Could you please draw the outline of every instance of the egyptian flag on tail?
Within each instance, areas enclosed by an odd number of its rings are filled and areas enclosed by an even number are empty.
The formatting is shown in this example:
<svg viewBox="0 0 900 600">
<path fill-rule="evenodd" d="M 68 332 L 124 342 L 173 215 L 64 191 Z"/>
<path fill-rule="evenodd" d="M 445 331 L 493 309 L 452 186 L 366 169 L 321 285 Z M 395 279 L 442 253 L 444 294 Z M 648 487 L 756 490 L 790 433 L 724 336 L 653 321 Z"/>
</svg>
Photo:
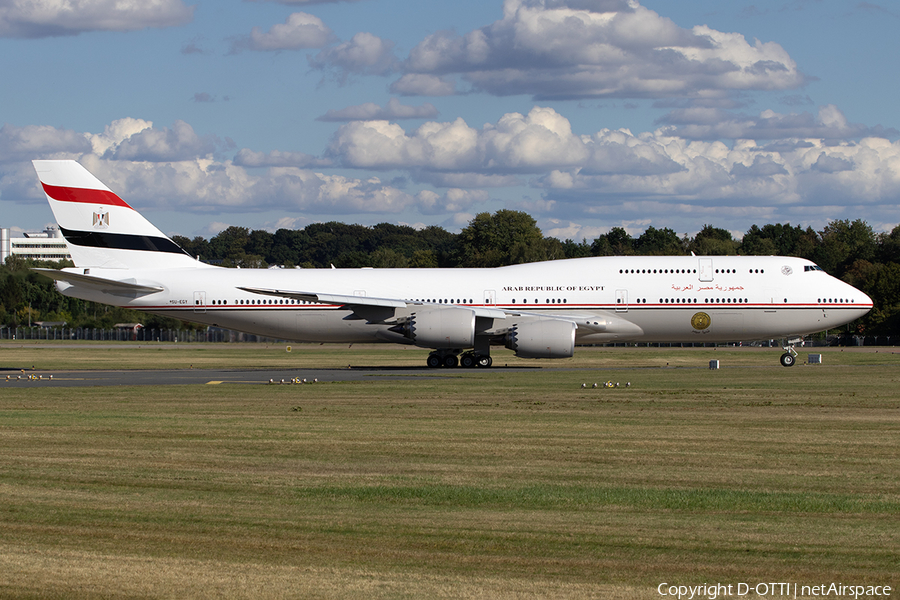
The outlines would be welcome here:
<svg viewBox="0 0 900 600">
<path fill-rule="evenodd" d="M 60 229 L 68 244 L 70 252 L 77 267 L 141 269 L 195 267 L 198 263 L 170 239 L 76 161 L 68 160 L 34 160 L 33 164 Z"/>
</svg>

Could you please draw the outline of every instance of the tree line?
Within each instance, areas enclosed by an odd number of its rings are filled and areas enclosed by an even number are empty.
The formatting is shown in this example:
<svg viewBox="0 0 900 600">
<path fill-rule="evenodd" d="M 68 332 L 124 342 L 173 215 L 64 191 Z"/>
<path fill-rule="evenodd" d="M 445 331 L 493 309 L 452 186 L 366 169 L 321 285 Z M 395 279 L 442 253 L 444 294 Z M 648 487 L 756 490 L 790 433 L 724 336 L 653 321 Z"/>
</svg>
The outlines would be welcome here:
<svg viewBox="0 0 900 600">
<path fill-rule="evenodd" d="M 635 255 L 781 255 L 809 258 L 829 273 L 866 292 L 875 301 L 873 310 L 852 327 L 855 332 L 876 335 L 900 335 L 900 225 L 888 233 L 877 233 L 863 220 L 835 220 L 819 231 L 788 224 L 753 225 L 740 240 L 735 240 L 729 231 L 706 224 L 695 236 L 680 236 L 671 229 L 651 227 L 635 238 L 619 226 L 591 241 L 562 240 L 544 236 L 533 217 L 521 211 L 503 210 L 478 214 L 458 235 L 436 226 L 421 228 L 383 223 L 371 227 L 333 222 L 311 224 L 301 230 L 281 229 L 274 232 L 231 226 L 211 238 L 174 236 L 173 240 L 188 252 L 206 262 L 232 267 L 360 268 L 491 267 L 530 262 L 594 256 Z M 28 270 L 32 263 L 11 257 L 0 269 L 0 324 L 21 325 L 37 321 L 66 321 L 70 327 L 109 327 L 119 322 L 142 322 L 148 326 L 177 328 L 177 321 L 65 297 L 56 292 L 49 280 Z"/>
</svg>

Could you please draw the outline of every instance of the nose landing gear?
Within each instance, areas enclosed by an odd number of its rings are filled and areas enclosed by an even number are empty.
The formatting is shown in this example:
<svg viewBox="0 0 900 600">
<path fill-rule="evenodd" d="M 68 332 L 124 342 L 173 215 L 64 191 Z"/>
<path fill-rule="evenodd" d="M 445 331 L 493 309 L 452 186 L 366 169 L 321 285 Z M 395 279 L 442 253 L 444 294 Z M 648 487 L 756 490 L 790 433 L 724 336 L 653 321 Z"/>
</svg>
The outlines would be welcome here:
<svg viewBox="0 0 900 600">
<path fill-rule="evenodd" d="M 795 365 L 798 354 L 794 349 L 794 344 L 800 342 L 800 338 L 788 340 L 787 345 L 783 345 L 784 354 L 781 355 L 780 360 L 781 365 L 785 367 L 791 367 Z"/>
</svg>

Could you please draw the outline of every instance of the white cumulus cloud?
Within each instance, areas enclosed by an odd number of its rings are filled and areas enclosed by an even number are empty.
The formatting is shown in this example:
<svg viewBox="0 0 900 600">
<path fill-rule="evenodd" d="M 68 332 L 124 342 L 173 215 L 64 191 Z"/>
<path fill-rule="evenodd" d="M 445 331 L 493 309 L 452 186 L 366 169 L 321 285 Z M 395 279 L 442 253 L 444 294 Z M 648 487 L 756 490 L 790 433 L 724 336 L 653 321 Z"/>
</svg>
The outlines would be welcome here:
<svg viewBox="0 0 900 600">
<path fill-rule="evenodd" d="M 724 139 L 784 140 L 794 138 L 850 139 L 885 134 L 896 136 L 900 135 L 896 130 L 887 130 L 849 123 L 843 113 L 835 105 L 826 105 L 819 108 L 817 115 L 809 112 L 782 114 L 768 109 L 757 115 L 736 114 L 722 109 L 697 107 L 673 110 L 657 122 L 671 127 L 667 131 L 672 135 L 685 138 L 710 140 Z"/>
<path fill-rule="evenodd" d="M 38 126 L 0 128 L 0 198 L 13 202 L 35 201 L 40 195 L 29 161 L 35 158 L 75 158 L 136 207 L 218 215 L 274 211 L 292 219 L 295 215 L 408 214 L 461 216 L 500 206 L 532 212 L 546 223 L 555 218 L 560 235 L 578 234 L 566 221 L 596 227 L 597 221 L 665 226 L 696 221 L 739 229 L 749 222 L 792 222 L 851 217 L 863 208 L 887 224 L 900 203 L 900 142 L 874 135 L 840 140 L 830 137 L 786 137 L 775 139 L 694 139 L 680 136 L 672 125 L 636 134 L 624 129 L 602 129 L 592 132 L 576 132 L 567 118 L 551 108 L 536 106 L 526 114 L 510 113 L 477 128 L 462 120 L 430 121 L 410 131 L 387 120 L 353 121 L 340 126 L 321 157 L 293 151 L 256 152 L 243 148 L 230 160 L 223 155 L 230 145 L 213 135 L 199 135 L 185 121 L 161 128 L 146 120 L 127 117 L 113 122 L 97 133 Z M 812 134 L 855 129 L 835 108 L 825 105 L 810 118 L 766 112 L 745 119 L 741 132 L 758 123 L 781 124 L 788 133 Z M 328 171 L 332 168 L 361 169 L 359 178 Z M 372 175 L 377 172 L 398 172 L 382 178 Z M 410 180 L 420 187 L 407 192 Z"/>
<path fill-rule="evenodd" d="M 313 15 L 302 12 L 297 12 L 288 16 L 286 23 L 273 25 L 267 33 L 257 26 L 252 28 L 250 35 L 235 40 L 232 46 L 232 52 L 238 52 L 242 50 L 271 51 L 322 48 L 333 41 L 334 37 L 331 29 L 327 27 L 321 19 Z"/>
<path fill-rule="evenodd" d="M 480 129 L 472 128 L 461 119 L 446 123 L 427 122 L 410 135 L 398 125 L 384 121 L 353 122 L 343 126 L 336 132 L 326 153 L 337 162 L 350 167 L 384 169 L 419 169 L 442 172 L 477 173 L 498 176 L 520 173 L 542 174 L 554 169 L 585 169 L 596 172 L 605 171 L 651 173 L 679 170 L 678 166 L 658 149 L 639 143 L 632 135 L 606 131 L 591 136 L 575 135 L 568 120 L 550 107 L 534 107 L 527 115 L 509 113 L 501 117 L 496 124 L 488 124 Z"/>
<path fill-rule="evenodd" d="M 154 128 L 151 123 L 139 120 L 129 119 L 115 122 L 112 127 L 107 127 L 103 138 L 104 142 L 111 142 L 102 155 L 113 160 L 124 160 L 158 162 L 186 160 L 211 157 L 223 144 L 216 136 L 211 135 L 199 136 L 189 124 L 183 121 L 176 121 L 171 128 Z M 94 147 L 103 146 L 102 141 Z"/>
<path fill-rule="evenodd" d="M 456 213 L 467 211 L 474 206 L 489 201 L 489 194 L 483 190 L 467 190 L 456 188 L 450 188 L 442 196 L 431 190 L 423 190 L 416 195 L 416 201 L 419 211 L 424 214 L 435 214 Z"/>
<path fill-rule="evenodd" d="M 332 109 L 328 110 L 325 115 L 318 117 L 317 120 L 322 121 L 343 122 L 361 120 L 390 120 L 431 118 L 437 116 L 438 111 L 433 104 L 425 103 L 420 106 L 403 105 L 397 98 L 391 98 L 385 108 L 374 103 L 367 103 L 336 110 Z"/>
<path fill-rule="evenodd" d="M 135 207 L 211 214 L 256 212 L 268 210 L 326 215 L 369 213 L 395 214 L 420 204 L 430 212 L 440 212 L 429 198 L 419 198 L 375 177 L 357 178 L 319 172 L 311 168 L 328 167 L 329 161 L 300 153 L 284 152 L 256 153 L 243 149 L 233 161 L 221 159 L 219 151 L 228 147 L 213 135 L 200 136 L 187 122 L 176 121 L 171 128 L 156 128 L 151 121 L 124 117 L 107 125 L 102 133 L 84 133 L 44 126 L 15 128 L 8 125 L 0 128 L 0 198 L 16 202 L 32 202 L 41 196 L 30 161 L 35 158 L 64 158 L 77 160 Z M 477 192 L 448 193 L 447 209 L 481 198 Z M 265 167 L 259 174 L 247 169 Z"/>
<path fill-rule="evenodd" d="M 404 76 L 393 85 L 395 93 L 429 95 L 429 86 L 411 84 L 423 77 L 443 78 L 458 74 L 476 90 L 499 96 L 527 94 L 537 99 L 709 97 L 742 90 L 777 90 L 797 88 L 807 80 L 784 49 L 774 42 L 748 42 L 741 34 L 720 32 L 705 26 L 684 29 L 634 0 L 608 2 L 580 0 L 504 0 L 502 20 L 463 35 L 445 31 L 430 34 L 412 50 L 404 64 Z"/>
<path fill-rule="evenodd" d="M 354 35 L 351 40 L 323 50 L 314 57 L 309 58 L 310 65 L 317 69 L 333 69 L 339 73 L 339 78 L 343 80 L 348 74 L 371 75 L 386 75 L 394 71 L 398 62 L 393 53 L 394 43 L 367 32 L 361 32 Z"/>
<path fill-rule="evenodd" d="M 356 2 L 361 0 L 243 0 L 247 2 L 253 2 L 266 1 L 286 5 L 306 5 L 332 3 L 345 2 Z"/>
<path fill-rule="evenodd" d="M 267 167 L 286 167 L 309 168 L 319 168 L 332 166 L 332 162 L 327 159 L 318 158 L 302 152 L 296 152 L 272 151 L 268 153 L 256 152 L 246 149 L 241 149 L 236 155 L 232 162 L 236 165 L 250 168 Z"/>
<path fill-rule="evenodd" d="M 112 0 L 0 0 L 0 37 L 35 38 L 72 35 L 90 31 L 130 31 L 148 28 L 159 28 L 181 25 L 192 21 L 194 8 L 187 6 L 180 0 L 152 0 L 132 1 Z"/>
<path fill-rule="evenodd" d="M 7 124 L 0 127 L 0 163 L 22 161 L 23 157 L 38 158 L 65 158 L 74 153 L 79 153 L 90 151 L 91 145 L 87 137 L 83 134 L 70 130 L 61 129 L 49 126 L 33 126 L 17 127 Z"/>
<path fill-rule="evenodd" d="M 390 92 L 402 95 L 417 95 L 438 97 L 441 96 L 450 96 L 456 94 L 457 87 L 455 81 L 449 78 L 426 74 L 406 73 L 399 79 L 391 84 L 390 88 Z"/>
</svg>

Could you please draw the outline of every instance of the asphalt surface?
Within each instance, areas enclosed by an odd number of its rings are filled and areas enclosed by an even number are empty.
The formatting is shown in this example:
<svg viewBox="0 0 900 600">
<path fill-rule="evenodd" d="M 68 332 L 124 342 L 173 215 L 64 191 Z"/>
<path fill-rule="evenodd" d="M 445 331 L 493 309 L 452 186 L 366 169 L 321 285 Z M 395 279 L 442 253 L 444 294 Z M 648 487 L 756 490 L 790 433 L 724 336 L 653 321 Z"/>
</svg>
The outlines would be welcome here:
<svg viewBox="0 0 900 600">
<path fill-rule="evenodd" d="M 434 377 L 447 377 L 477 372 L 481 369 L 430 369 L 426 367 L 354 367 L 335 369 L 219 370 L 195 369 L 163 370 L 92 370 L 53 371 L 0 369 L 0 389 L 11 387 L 63 387 L 172 385 L 275 384 L 291 384 L 292 380 L 306 380 L 307 384 L 317 382 L 351 381 L 419 378 L 423 376 Z M 528 367 L 492 367 L 502 369 L 527 371 L 535 369 Z"/>
</svg>

